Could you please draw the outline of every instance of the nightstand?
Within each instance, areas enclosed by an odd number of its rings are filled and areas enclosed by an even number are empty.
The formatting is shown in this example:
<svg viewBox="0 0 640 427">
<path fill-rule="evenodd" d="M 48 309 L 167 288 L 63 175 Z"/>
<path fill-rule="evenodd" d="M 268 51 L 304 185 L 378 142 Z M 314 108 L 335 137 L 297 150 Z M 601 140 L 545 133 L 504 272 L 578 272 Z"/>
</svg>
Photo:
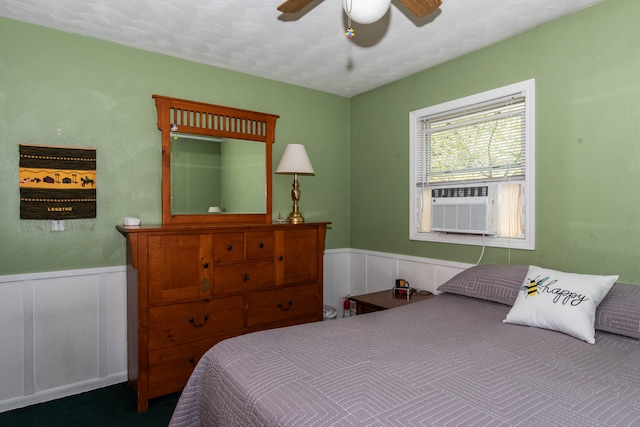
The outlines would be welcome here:
<svg viewBox="0 0 640 427">
<path fill-rule="evenodd" d="M 408 300 L 402 295 L 394 295 L 393 290 L 390 289 L 383 291 L 361 295 L 350 296 L 350 300 L 356 302 L 356 315 L 389 309 L 424 300 L 434 297 L 435 295 L 428 293 L 415 294 Z"/>
</svg>

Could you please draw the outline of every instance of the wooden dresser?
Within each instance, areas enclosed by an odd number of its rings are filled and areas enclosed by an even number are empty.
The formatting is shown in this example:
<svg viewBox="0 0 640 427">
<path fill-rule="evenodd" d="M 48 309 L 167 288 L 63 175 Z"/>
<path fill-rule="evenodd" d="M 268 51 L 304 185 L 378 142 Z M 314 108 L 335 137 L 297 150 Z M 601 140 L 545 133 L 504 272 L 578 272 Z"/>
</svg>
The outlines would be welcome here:
<svg viewBox="0 0 640 427">
<path fill-rule="evenodd" d="M 147 411 L 149 399 L 181 390 L 199 359 L 208 349 L 221 340 L 249 332 L 322 320 L 323 294 L 323 255 L 327 222 L 299 224 L 217 225 L 190 225 L 115 227 L 126 237 L 128 263 L 127 286 L 128 362 L 129 382 L 136 392 L 138 411 Z"/>
</svg>

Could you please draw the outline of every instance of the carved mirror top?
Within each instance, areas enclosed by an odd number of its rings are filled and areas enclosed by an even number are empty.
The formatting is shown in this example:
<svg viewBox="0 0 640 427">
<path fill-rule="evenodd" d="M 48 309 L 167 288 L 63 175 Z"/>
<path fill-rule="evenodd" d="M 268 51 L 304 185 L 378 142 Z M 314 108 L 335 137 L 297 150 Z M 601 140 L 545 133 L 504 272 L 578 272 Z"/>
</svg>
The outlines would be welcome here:
<svg viewBox="0 0 640 427">
<path fill-rule="evenodd" d="M 275 125 L 279 116 L 270 114 L 156 95 L 154 95 L 158 117 L 158 128 L 162 133 L 162 217 L 163 225 L 193 224 L 249 224 L 272 223 L 272 145 L 275 139 Z M 177 214 L 171 212 L 171 144 L 175 142 L 171 136 L 172 132 L 179 132 L 180 134 L 195 135 L 261 142 L 265 144 L 265 204 L 264 213 L 248 214 L 237 213 L 211 214 Z"/>
</svg>

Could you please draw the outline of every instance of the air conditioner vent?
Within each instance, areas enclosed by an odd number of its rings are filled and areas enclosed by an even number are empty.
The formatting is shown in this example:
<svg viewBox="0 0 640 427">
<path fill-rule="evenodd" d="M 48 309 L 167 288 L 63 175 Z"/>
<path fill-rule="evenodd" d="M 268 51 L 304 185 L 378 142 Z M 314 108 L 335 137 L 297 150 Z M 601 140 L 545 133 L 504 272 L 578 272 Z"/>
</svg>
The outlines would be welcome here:
<svg viewBox="0 0 640 427">
<path fill-rule="evenodd" d="M 484 185 L 482 186 L 452 187 L 444 187 L 432 189 L 431 231 L 443 232 L 475 234 L 485 234 L 490 235 L 496 233 L 495 208 L 496 185 Z"/>
<path fill-rule="evenodd" d="M 432 198 L 457 197 L 488 197 L 489 187 L 487 186 L 476 186 L 474 187 L 457 187 L 437 188 L 432 190 Z"/>
</svg>

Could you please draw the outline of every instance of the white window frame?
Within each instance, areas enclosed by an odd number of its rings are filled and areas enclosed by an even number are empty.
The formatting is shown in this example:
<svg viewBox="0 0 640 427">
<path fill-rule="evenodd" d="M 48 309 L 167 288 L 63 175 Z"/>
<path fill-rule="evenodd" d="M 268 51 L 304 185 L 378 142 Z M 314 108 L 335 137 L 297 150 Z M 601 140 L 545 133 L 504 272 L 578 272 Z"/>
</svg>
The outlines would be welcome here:
<svg viewBox="0 0 640 427">
<path fill-rule="evenodd" d="M 410 240 L 509 248 L 535 250 L 535 78 L 517 83 L 436 105 L 413 111 L 410 114 Z M 420 219 L 423 206 L 430 208 L 431 200 L 423 200 L 417 181 L 417 151 L 419 124 L 426 117 L 440 115 L 452 110 L 470 109 L 475 106 L 513 95 L 520 96 L 524 95 L 526 112 L 525 136 L 525 150 L 524 205 L 524 238 L 497 237 L 485 235 L 459 234 L 420 231 Z M 450 186 L 461 186 L 457 183 Z"/>
</svg>

